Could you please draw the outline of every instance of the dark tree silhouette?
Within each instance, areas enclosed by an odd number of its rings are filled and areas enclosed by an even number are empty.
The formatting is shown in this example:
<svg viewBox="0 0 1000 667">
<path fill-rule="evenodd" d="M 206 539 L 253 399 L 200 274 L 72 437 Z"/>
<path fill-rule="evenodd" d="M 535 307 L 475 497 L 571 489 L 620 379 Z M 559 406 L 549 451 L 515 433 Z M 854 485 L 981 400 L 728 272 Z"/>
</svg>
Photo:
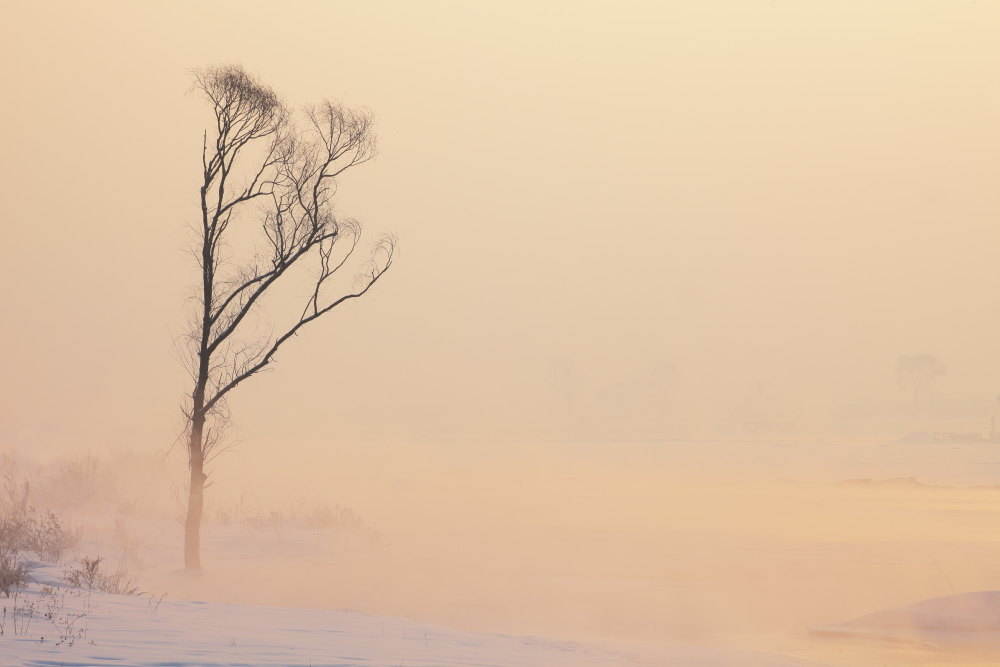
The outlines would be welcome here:
<svg viewBox="0 0 1000 667">
<path fill-rule="evenodd" d="M 190 474 L 189 496 L 185 528 L 185 567 L 200 568 L 200 538 L 207 463 L 223 449 L 222 434 L 230 415 L 225 401 L 233 389 L 274 362 L 280 347 L 305 327 L 347 301 L 363 296 L 391 268 L 395 247 L 394 236 L 381 237 L 353 285 L 332 295 L 332 277 L 345 265 L 359 244 L 360 226 L 357 221 L 337 215 L 332 204 L 338 175 L 375 157 L 376 147 L 371 113 L 348 109 L 330 101 L 293 113 L 272 90 L 237 65 L 209 67 L 195 72 L 195 90 L 210 103 L 215 124 L 204 133 L 200 188 L 201 224 L 197 226 L 196 254 L 202 275 L 187 337 L 193 389 L 185 408 Z M 270 322 L 259 312 L 263 299 L 288 280 L 311 280 L 300 314 L 283 323 Z M 311 278 L 292 268 L 313 266 Z"/>
</svg>

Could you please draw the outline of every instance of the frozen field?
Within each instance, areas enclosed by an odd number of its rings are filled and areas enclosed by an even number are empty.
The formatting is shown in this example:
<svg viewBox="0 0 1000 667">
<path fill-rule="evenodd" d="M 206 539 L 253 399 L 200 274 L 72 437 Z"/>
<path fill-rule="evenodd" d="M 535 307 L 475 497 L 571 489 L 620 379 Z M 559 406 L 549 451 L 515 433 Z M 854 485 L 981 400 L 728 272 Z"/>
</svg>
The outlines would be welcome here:
<svg viewBox="0 0 1000 667">
<path fill-rule="evenodd" d="M 39 565 L 33 572 L 38 585 L 5 604 L 0 645 L 0 664 L 45 667 L 116 665 L 168 667 L 227 665 L 290 667 L 422 667 L 454 665 L 465 667 L 603 667 L 654 664 L 632 653 L 569 642 L 557 642 L 538 638 L 465 633 L 406 620 L 360 613 L 346 609 L 336 611 L 165 600 L 155 596 L 119 596 L 69 589 L 61 582 L 59 568 Z M 780 657 L 688 646 L 660 647 L 658 655 L 674 664 L 794 667 L 805 663 Z"/>
</svg>

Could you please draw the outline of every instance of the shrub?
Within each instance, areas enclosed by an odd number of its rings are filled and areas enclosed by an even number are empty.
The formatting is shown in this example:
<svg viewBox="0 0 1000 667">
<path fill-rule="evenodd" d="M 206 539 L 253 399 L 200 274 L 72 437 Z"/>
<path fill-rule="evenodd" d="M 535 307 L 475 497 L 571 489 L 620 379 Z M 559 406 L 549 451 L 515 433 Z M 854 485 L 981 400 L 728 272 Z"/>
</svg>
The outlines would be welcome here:
<svg viewBox="0 0 1000 667">
<path fill-rule="evenodd" d="M 96 455 L 89 453 L 83 456 L 69 459 L 49 468 L 46 482 L 41 494 L 46 500 L 47 506 L 68 507 L 92 506 L 101 499 L 110 497 L 113 486 L 112 479 Z"/>
<path fill-rule="evenodd" d="M 382 532 L 374 529 L 367 525 L 360 515 L 350 508 L 337 505 L 332 509 L 324 505 L 319 505 L 314 507 L 308 522 L 313 526 L 332 529 L 344 534 L 351 534 L 365 539 L 373 546 L 377 546 L 382 540 Z"/>
<path fill-rule="evenodd" d="M 22 551 L 25 547 L 27 540 L 26 536 L 28 531 L 26 522 L 8 516 L 4 516 L 0 518 L 0 552 L 5 552 L 16 553 Z"/>
<path fill-rule="evenodd" d="M 80 535 L 79 530 L 72 530 L 64 528 L 53 512 L 48 511 L 40 518 L 31 517 L 28 523 L 24 548 L 37 554 L 41 560 L 55 563 L 60 561 L 65 552 L 75 547 L 80 542 Z"/>
<path fill-rule="evenodd" d="M 20 523 L 26 520 L 31 510 L 29 503 L 30 489 L 28 482 L 18 482 L 8 475 L 4 480 L 4 487 L 3 492 L 0 496 L 0 517 L 10 522 Z"/>
<path fill-rule="evenodd" d="M 99 584 L 101 576 L 101 557 L 97 557 L 93 559 L 83 557 L 81 560 L 82 567 L 78 567 L 65 572 L 64 579 L 71 585 L 76 588 L 85 588 L 89 590 L 93 590 L 97 588 Z"/>
<path fill-rule="evenodd" d="M 0 544 L 0 593 L 5 597 L 9 598 L 12 590 L 26 586 L 31 580 L 28 574 L 28 568 L 16 551 L 8 549 Z"/>
<path fill-rule="evenodd" d="M 69 530 L 63 527 L 58 518 L 50 510 L 40 517 L 29 502 L 31 491 L 28 481 L 16 481 L 12 473 L 3 476 L 3 487 L 0 491 L 0 593 L 9 598 L 11 590 L 24 586 L 29 582 L 28 569 L 23 557 L 24 552 L 33 552 L 43 561 L 58 562 L 68 550 L 75 546 L 80 540 L 79 530 Z M 13 470 L 13 464 L 5 457 L 1 462 L 6 469 Z"/>
<path fill-rule="evenodd" d="M 135 584 L 134 578 L 129 577 L 124 557 L 113 572 L 105 572 L 103 566 L 103 557 L 98 556 L 94 558 L 83 557 L 80 562 L 82 566 L 65 572 L 64 579 L 74 587 L 121 595 L 138 595 L 143 594 Z"/>
<path fill-rule="evenodd" d="M 59 562 L 65 553 L 77 545 L 81 539 L 79 531 L 64 528 L 57 517 L 50 510 L 40 517 L 29 507 L 24 513 L 0 517 L 0 550 L 15 554 L 26 551 L 34 552 L 40 560 L 48 562 Z"/>
</svg>

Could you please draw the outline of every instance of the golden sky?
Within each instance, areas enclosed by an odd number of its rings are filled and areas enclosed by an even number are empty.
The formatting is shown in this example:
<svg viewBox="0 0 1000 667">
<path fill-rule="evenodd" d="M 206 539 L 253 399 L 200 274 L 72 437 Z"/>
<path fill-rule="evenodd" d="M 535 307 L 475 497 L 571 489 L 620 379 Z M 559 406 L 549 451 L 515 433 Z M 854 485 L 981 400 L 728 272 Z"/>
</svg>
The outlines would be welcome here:
<svg viewBox="0 0 1000 667">
<path fill-rule="evenodd" d="M 844 417 L 906 404 L 892 374 L 899 354 L 933 353 L 950 368 L 935 390 L 946 418 L 975 417 L 999 393 L 1000 103 L 1000 3 L 967 1 L 747 2 L 363 2 L 4 3 L 5 100 L 0 127 L 4 238 L 0 438 L 14 446 L 147 443 L 158 448 L 173 439 L 186 382 L 172 344 L 184 326 L 184 300 L 197 276 L 186 253 L 188 225 L 196 221 L 200 141 L 207 109 L 191 90 L 190 70 L 213 63 L 240 62 L 297 105 L 329 97 L 375 111 L 381 156 L 342 181 L 338 208 L 362 221 L 369 239 L 388 231 L 400 235 L 399 261 L 373 292 L 305 333 L 281 354 L 275 369 L 240 390 L 231 403 L 242 434 L 256 438 L 313 437 L 332 432 L 408 438 L 483 435 L 602 437 L 660 436 L 724 419 L 836 427 Z"/>
</svg>

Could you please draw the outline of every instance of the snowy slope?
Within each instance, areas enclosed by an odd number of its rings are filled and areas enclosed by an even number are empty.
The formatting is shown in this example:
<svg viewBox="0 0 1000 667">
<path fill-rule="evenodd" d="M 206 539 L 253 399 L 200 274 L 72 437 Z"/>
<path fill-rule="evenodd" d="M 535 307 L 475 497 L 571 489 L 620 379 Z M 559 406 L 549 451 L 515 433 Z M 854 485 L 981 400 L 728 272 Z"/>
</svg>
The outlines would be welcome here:
<svg viewBox="0 0 1000 667">
<path fill-rule="evenodd" d="M 910 605 L 871 613 L 847 622 L 813 628 L 814 633 L 822 635 L 866 637 L 921 644 L 935 648 L 997 651 L 1000 660 L 1000 591 L 980 591 L 929 599 Z"/>
<path fill-rule="evenodd" d="M 380 667 L 460 666 L 471 667 L 647 666 L 657 664 L 674 664 L 695 667 L 793 667 L 810 664 L 788 658 L 693 647 L 660 647 L 657 658 L 641 658 L 627 653 L 527 637 L 497 636 L 458 632 L 410 621 L 353 612 L 162 600 L 141 596 L 121 596 L 84 592 L 61 585 L 57 566 L 40 566 L 32 572 L 37 583 L 14 599 L 5 600 L 4 632 L 0 640 L 0 665 L 51 666 L 116 665 L 170 667 L 187 667 L 212 665 Z"/>
</svg>

